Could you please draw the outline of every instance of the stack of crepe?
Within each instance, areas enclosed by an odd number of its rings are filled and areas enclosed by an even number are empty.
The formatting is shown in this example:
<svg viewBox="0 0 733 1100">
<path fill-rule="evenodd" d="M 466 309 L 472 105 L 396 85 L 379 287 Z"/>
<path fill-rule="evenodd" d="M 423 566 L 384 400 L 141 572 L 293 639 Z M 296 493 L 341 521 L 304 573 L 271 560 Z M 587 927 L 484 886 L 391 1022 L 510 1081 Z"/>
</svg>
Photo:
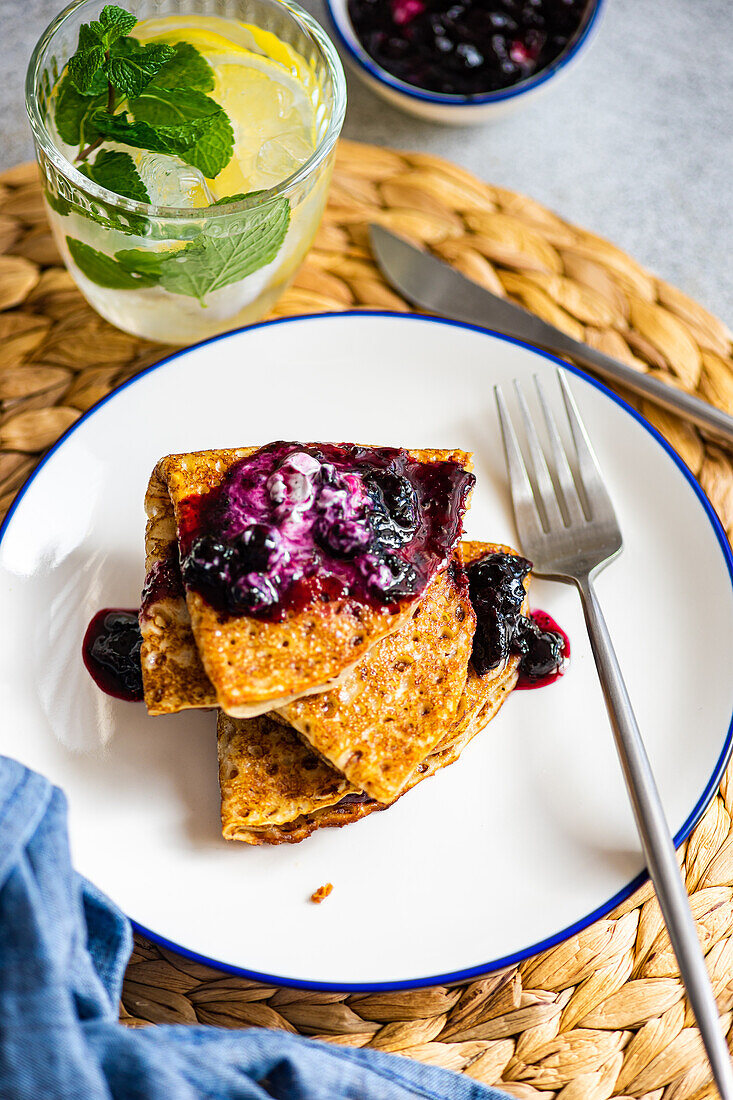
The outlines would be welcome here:
<svg viewBox="0 0 733 1100">
<path fill-rule="evenodd" d="M 145 606 L 141 617 L 143 685 L 146 705 L 151 714 L 166 714 L 190 708 L 216 708 L 223 836 L 251 844 L 297 842 L 324 826 L 342 826 L 388 806 L 415 785 L 458 758 L 466 745 L 494 716 L 518 680 L 517 657 L 480 676 L 470 662 L 476 620 L 463 567 L 492 553 L 515 553 L 509 548 L 486 543 L 460 542 L 418 597 L 391 608 L 375 608 L 344 599 L 314 604 L 278 623 L 241 615 L 222 617 L 196 591 L 164 587 Z M 155 468 L 147 491 L 146 570 L 178 560 L 177 537 L 184 501 L 214 488 L 234 463 L 252 453 L 254 449 L 229 449 L 166 457 Z M 470 456 L 458 451 L 411 451 L 411 457 L 427 462 L 451 460 L 469 468 Z"/>
</svg>

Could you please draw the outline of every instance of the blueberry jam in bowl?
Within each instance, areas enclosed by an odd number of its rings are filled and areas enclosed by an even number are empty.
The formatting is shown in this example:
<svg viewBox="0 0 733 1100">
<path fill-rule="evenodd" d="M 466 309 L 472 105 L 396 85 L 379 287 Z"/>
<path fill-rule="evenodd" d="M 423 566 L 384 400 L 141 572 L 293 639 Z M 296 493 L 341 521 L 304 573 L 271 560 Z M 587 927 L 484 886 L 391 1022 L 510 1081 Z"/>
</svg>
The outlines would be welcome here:
<svg viewBox="0 0 733 1100">
<path fill-rule="evenodd" d="M 335 33 L 357 73 L 372 89 L 394 105 L 430 121 L 459 124 L 475 124 L 498 119 L 530 101 L 584 52 L 594 35 L 605 0 L 325 0 Z"/>
</svg>

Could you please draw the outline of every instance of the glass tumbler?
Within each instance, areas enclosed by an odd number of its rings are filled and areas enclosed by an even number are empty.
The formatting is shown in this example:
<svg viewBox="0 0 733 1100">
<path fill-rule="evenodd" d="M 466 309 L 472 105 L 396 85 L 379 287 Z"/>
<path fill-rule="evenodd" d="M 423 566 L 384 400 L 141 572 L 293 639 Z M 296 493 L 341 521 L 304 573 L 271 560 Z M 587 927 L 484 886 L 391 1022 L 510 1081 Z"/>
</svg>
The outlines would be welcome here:
<svg viewBox="0 0 733 1100">
<path fill-rule="evenodd" d="M 337 139 L 345 114 L 346 94 L 344 72 L 333 45 L 316 21 L 296 4 L 282 0 L 134 0 L 128 5 L 139 21 L 156 17 L 181 17 L 181 27 L 197 25 L 195 20 L 235 22 L 265 32 L 247 40 L 247 48 L 268 58 L 267 42 L 282 61 L 282 42 L 302 60 L 297 74 L 314 108 L 315 140 L 313 152 L 290 176 L 269 189 L 256 191 L 230 202 L 196 208 L 157 205 L 127 199 L 103 188 L 80 172 L 55 131 L 53 119 L 54 88 L 69 58 L 76 52 L 80 24 L 96 19 L 104 0 L 76 0 L 49 25 L 31 56 L 26 83 L 26 103 L 41 172 L 49 220 L 57 243 L 69 271 L 87 300 L 102 316 L 122 330 L 147 339 L 177 344 L 192 343 L 260 319 L 273 305 L 299 267 L 315 235 L 325 206 Z M 264 249 L 266 262 L 257 267 L 256 254 Z"/>
</svg>

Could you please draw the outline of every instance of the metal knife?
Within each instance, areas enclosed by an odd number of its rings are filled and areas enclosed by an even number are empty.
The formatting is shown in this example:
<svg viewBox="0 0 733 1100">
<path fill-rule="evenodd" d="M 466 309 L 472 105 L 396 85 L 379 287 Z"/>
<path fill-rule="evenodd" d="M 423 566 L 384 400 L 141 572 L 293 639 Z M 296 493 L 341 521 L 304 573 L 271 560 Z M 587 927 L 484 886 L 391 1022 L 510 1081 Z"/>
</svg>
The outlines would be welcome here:
<svg viewBox="0 0 733 1100">
<path fill-rule="evenodd" d="M 481 287 L 429 253 L 423 251 L 381 226 L 372 223 L 370 230 L 372 248 L 379 267 L 390 284 L 411 303 L 440 316 L 495 330 L 557 354 L 567 356 L 602 378 L 616 383 L 691 422 L 704 431 L 733 447 L 733 417 L 698 398 L 632 368 L 574 339 L 535 315 Z"/>
</svg>

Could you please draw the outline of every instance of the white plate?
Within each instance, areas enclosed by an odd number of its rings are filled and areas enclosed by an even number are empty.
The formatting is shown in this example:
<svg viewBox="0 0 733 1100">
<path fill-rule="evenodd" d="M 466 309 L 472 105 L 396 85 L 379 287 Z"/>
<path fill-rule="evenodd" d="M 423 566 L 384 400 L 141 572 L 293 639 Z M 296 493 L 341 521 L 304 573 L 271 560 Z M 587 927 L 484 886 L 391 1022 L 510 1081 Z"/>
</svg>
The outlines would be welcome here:
<svg viewBox="0 0 733 1100">
<path fill-rule="evenodd" d="M 149 473 L 161 454 L 286 439 L 355 441 L 474 450 L 478 481 L 466 527 L 469 537 L 516 543 L 491 386 L 541 372 L 553 386 L 554 362 L 527 347 L 468 327 L 416 317 L 358 313 L 291 320 L 254 327 L 179 354 L 133 380 L 83 418 L 41 464 L 8 519 L 0 545 L 0 750 L 51 777 L 68 795 L 74 865 L 107 892 L 148 936 L 217 964 L 280 983 L 345 988 L 404 987 L 465 978 L 533 953 L 600 917 L 638 884 L 643 863 L 575 593 L 561 584 L 535 583 L 532 601 L 552 614 L 569 632 L 574 653 L 568 675 L 550 688 L 516 694 L 458 762 L 425 782 L 391 808 L 342 830 L 324 830 L 298 846 L 252 848 L 220 839 L 215 726 L 211 712 L 148 719 L 142 706 L 113 701 L 99 693 L 82 666 L 79 647 L 89 618 L 103 606 L 136 606 L 143 577 L 143 497 Z M 714 513 L 687 470 L 643 421 L 595 383 L 580 375 L 571 384 L 600 458 L 624 533 L 625 553 L 599 578 L 598 587 L 674 832 L 686 836 L 716 787 L 728 755 L 733 697 L 733 595 L 730 552 Z M 310 893 L 328 881 L 335 889 L 323 905 L 309 903 Z"/>
</svg>

